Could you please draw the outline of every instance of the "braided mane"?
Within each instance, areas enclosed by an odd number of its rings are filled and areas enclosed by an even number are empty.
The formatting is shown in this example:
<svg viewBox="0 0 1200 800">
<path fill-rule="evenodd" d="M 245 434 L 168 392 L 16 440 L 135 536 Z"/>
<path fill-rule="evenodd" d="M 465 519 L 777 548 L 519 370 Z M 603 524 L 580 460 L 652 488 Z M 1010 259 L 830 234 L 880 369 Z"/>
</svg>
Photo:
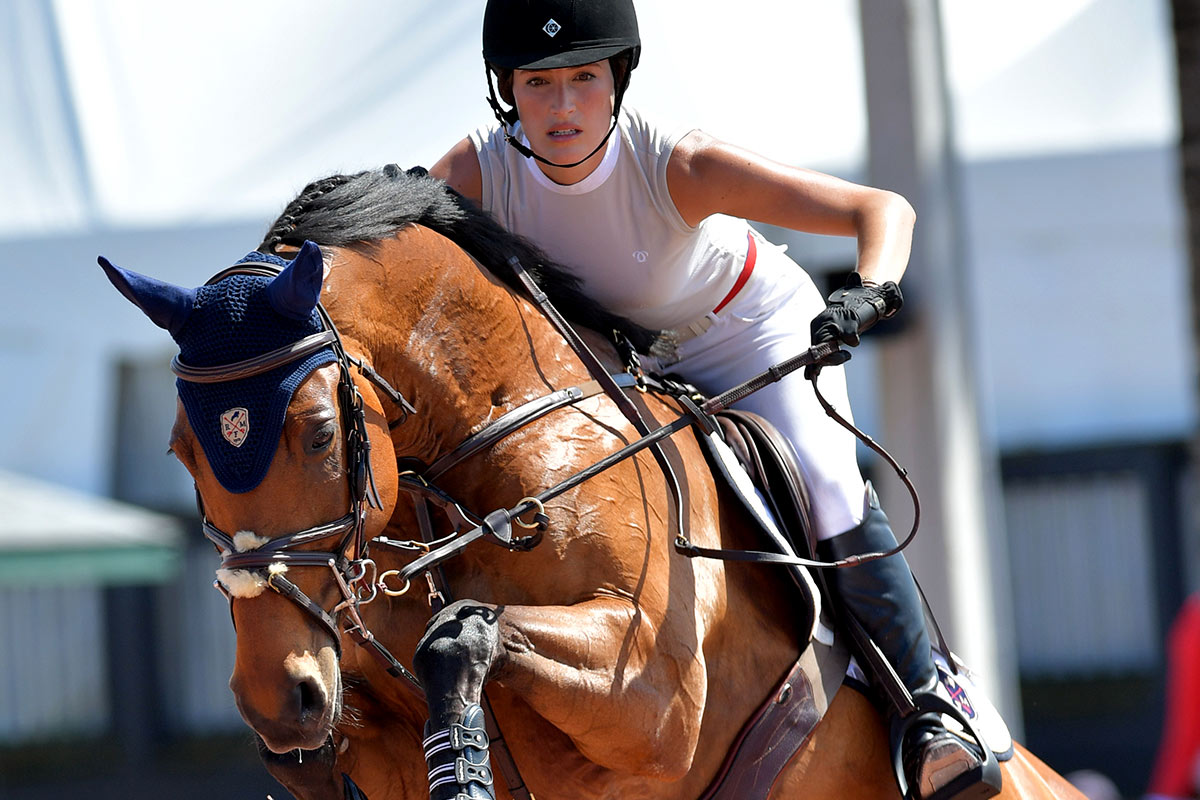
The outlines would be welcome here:
<svg viewBox="0 0 1200 800">
<path fill-rule="evenodd" d="M 567 319 L 605 334 L 619 330 L 640 352 L 648 352 L 658 334 L 610 312 L 582 292 L 579 279 L 554 262 L 532 242 L 509 231 L 460 194 L 419 167 L 405 172 L 394 165 L 350 175 L 333 175 L 310 183 L 286 208 L 270 228 L 257 251 L 273 254 L 279 244 L 298 247 L 306 240 L 329 246 L 359 245 L 386 238 L 410 224 L 418 224 L 442 234 L 463 249 L 517 293 L 524 295 L 525 290 L 507 262 L 514 255 Z"/>
</svg>

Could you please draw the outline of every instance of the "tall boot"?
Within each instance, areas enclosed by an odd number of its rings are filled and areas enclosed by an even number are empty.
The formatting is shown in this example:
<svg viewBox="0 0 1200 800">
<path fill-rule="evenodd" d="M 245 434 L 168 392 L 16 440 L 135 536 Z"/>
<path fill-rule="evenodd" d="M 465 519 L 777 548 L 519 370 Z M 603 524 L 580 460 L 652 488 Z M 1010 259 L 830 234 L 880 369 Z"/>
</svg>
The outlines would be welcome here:
<svg viewBox="0 0 1200 800">
<path fill-rule="evenodd" d="M 922 602 L 910 570 L 902 553 L 850 567 L 825 571 L 829 586 L 878 648 L 918 707 L 930 708 L 936 697 L 937 674 L 932 657 Z M 985 771 L 985 757 L 979 747 L 946 730 L 939 713 L 906 708 L 904 717 L 897 703 L 887 702 L 893 731 L 905 731 L 892 746 L 900 747 L 909 798 L 924 800 L 982 800 L 999 792 L 998 769 Z M 864 520 L 855 528 L 818 543 L 818 555 L 824 560 L 838 560 L 854 555 L 891 550 L 898 544 L 873 489 L 867 484 Z"/>
</svg>

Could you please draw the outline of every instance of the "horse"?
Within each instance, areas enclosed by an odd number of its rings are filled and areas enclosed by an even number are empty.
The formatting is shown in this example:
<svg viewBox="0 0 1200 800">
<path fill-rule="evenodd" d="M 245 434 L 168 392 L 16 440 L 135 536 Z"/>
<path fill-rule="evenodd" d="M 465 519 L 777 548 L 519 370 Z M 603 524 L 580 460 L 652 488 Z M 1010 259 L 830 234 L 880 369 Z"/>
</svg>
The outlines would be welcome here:
<svg viewBox="0 0 1200 800">
<path fill-rule="evenodd" d="M 617 330 L 642 350 L 654 336 L 587 301 L 571 275 L 429 176 L 389 168 L 316 181 L 289 205 L 256 252 L 200 289 L 174 287 L 101 262 L 113 284 L 181 344 L 174 363 L 180 395 L 169 449 L 195 479 L 205 532 L 222 553 L 217 585 L 228 595 L 238 645 L 229 687 L 272 775 L 300 800 L 499 797 L 689 800 L 721 796 L 712 790 L 741 732 L 812 643 L 798 619 L 796 587 L 775 567 L 682 557 L 677 548 L 681 529 L 700 547 L 747 549 L 759 544 L 753 523 L 709 467 L 689 424 L 638 450 L 639 431 L 610 394 L 586 387 L 595 378 L 514 274 L 523 263 L 573 319 L 597 331 Z M 865 693 L 845 685 L 829 698 L 823 717 L 753 797 L 899 798 L 881 713 Z M 1018 744 L 1003 765 L 1003 798 L 1081 798 L 1067 782 Z M 650 425 L 677 419 L 687 410 L 671 395 L 630 390 L 624 397 Z M 579 337 L 609 372 L 622 373 L 622 355 L 606 336 L 584 329 Z M 572 475 L 631 445 L 631 454 L 571 484 Z M 518 766 L 517 779 L 492 780 L 488 755 Z M 544 502 L 537 498 L 550 485 L 568 487 Z"/>
</svg>

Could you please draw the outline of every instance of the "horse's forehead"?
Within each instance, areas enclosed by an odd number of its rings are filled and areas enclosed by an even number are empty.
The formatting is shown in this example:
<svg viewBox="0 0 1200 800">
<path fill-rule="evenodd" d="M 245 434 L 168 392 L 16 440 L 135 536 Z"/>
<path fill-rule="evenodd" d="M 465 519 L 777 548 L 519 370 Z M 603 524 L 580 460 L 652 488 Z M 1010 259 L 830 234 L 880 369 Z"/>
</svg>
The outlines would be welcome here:
<svg viewBox="0 0 1200 800">
<path fill-rule="evenodd" d="M 300 412 L 308 410 L 315 406 L 322 405 L 334 406 L 336 402 L 336 386 L 338 379 L 338 365 L 334 362 L 316 369 L 305 378 L 295 391 L 287 409 L 287 416 L 291 417 Z"/>
<path fill-rule="evenodd" d="M 339 379 L 338 365 L 335 361 L 316 368 L 303 379 L 293 393 L 286 412 L 289 417 L 303 410 L 322 403 L 336 404 L 337 396 L 336 386 Z M 174 425 L 170 435 L 172 440 L 195 436 L 182 401 L 177 395 Z"/>
</svg>

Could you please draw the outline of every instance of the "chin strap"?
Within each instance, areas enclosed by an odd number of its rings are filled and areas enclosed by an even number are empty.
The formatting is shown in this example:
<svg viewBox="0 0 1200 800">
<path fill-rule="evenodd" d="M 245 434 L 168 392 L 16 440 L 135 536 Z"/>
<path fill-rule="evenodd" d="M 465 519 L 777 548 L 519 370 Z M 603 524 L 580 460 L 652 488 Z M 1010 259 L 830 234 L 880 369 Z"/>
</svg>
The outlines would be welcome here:
<svg viewBox="0 0 1200 800">
<path fill-rule="evenodd" d="M 543 157 L 533 151 L 512 134 L 510 127 L 516 123 L 519 118 L 516 108 L 504 109 L 496 95 L 491 69 L 485 61 L 485 70 L 490 95 L 486 99 L 497 119 L 503 128 L 506 142 L 526 158 L 531 158 L 548 166 L 567 169 L 581 165 L 605 147 L 618 124 L 621 102 L 628 83 L 628 74 L 616 94 L 611 126 L 599 144 L 585 157 L 573 163 L 567 164 L 558 164 Z"/>
</svg>

